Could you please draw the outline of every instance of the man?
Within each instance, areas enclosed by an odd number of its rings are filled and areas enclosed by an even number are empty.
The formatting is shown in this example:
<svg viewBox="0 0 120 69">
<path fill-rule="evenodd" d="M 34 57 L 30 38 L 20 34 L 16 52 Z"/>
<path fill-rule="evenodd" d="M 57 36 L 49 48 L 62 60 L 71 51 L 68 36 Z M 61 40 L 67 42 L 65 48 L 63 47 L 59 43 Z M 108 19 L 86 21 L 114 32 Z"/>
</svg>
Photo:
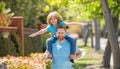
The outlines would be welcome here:
<svg viewBox="0 0 120 69">
<path fill-rule="evenodd" d="M 52 44 L 52 51 L 53 55 L 47 55 L 47 57 L 51 57 L 53 60 L 52 65 L 52 69 L 72 69 L 72 63 L 70 61 L 70 44 L 65 38 L 66 33 L 66 29 L 63 27 L 58 27 L 56 35 L 57 35 L 57 41 L 56 39 L 55 43 Z M 74 60 L 79 58 L 81 56 L 81 52 L 80 49 L 79 51 L 77 47 L 76 55 L 71 58 L 74 59 Z"/>
</svg>

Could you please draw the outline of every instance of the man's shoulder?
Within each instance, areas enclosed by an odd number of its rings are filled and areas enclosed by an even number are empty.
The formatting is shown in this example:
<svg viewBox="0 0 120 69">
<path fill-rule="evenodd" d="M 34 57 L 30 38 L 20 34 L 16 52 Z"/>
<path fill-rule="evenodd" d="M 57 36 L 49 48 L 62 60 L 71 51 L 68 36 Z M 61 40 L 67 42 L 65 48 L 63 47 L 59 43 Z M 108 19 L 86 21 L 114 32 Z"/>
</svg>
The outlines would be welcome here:
<svg viewBox="0 0 120 69">
<path fill-rule="evenodd" d="M 70 43 L 66 38 L 64 42 L 66 44 L 70 44 Z"/>
</svg>

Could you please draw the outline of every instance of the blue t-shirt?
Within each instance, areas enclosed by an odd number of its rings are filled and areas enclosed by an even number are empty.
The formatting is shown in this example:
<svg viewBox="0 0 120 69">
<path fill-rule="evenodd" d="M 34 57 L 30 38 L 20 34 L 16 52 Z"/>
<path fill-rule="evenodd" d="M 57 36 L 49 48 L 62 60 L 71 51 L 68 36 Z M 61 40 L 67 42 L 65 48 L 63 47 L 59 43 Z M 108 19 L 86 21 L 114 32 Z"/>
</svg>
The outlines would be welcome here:
<svg viewBox="0 0 120 69">
<path fill-rule="evenodd" d="M 53 57 L 52 69 L 72 69 L 72 65 L 70 61 L 70 43 L 65 39 L 66 40 L 62 43 L 58 41 L 60 40 L 58 40 L 54 43 L 52 47 Z"/>
<path fill-rule="evenodd" d="M 47 28 L 47 30 L 53 34 L 55 36 L 56 36 L 56 32 L 57 28 L 56 27 L 52 25 L 48 25 Z M 65 25 L 65 23 L 63 22 L 59 22 L 60 25 L 64 27 Z"/>
</svg>

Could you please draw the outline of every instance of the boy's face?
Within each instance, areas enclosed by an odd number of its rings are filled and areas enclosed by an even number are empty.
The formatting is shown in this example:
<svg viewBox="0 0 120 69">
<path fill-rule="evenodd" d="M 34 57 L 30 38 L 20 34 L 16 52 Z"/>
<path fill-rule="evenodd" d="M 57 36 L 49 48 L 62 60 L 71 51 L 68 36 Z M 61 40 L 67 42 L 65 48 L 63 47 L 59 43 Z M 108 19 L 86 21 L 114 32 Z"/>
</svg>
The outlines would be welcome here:
<svg viewBox="0 0 120 69">
<path fill-rule="evenodd" d="M 52 25 L 55 25 L 56 27 L 57 23 L 57 18 L 53 17 L 51 17 L 50 21 Z"/>
<path fill-rule="evenodd" d="M 58 38 L 60 41 L 64 40 L 64 38 L 66 34 L 66 32 L 64 28 L 58 28 L 57 33 L 56 33 Z"/>
</svg>

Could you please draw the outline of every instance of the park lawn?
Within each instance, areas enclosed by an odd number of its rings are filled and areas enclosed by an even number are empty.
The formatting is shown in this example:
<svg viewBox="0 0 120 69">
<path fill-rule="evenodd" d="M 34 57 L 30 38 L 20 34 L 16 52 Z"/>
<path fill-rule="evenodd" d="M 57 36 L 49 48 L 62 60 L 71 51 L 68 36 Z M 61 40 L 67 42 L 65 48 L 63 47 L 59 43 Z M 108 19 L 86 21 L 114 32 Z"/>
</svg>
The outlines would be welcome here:
<svg viewBox="0 0 120 69">
<path fill-rule="evenodd" d="M 80 48 L 84 48 L 86 50 L 86 54 L 80 59 L 76 61 L 75 62 L 73 65 L 74 69 L 84 69 L 88 66 L 93 66 L 93 65 L 97 66 L 100 65 L 101 61 L 102 61 L 103 51 L 96 51 L 92 48 L 88 46 L 79 46 Z"/>
</svg>

